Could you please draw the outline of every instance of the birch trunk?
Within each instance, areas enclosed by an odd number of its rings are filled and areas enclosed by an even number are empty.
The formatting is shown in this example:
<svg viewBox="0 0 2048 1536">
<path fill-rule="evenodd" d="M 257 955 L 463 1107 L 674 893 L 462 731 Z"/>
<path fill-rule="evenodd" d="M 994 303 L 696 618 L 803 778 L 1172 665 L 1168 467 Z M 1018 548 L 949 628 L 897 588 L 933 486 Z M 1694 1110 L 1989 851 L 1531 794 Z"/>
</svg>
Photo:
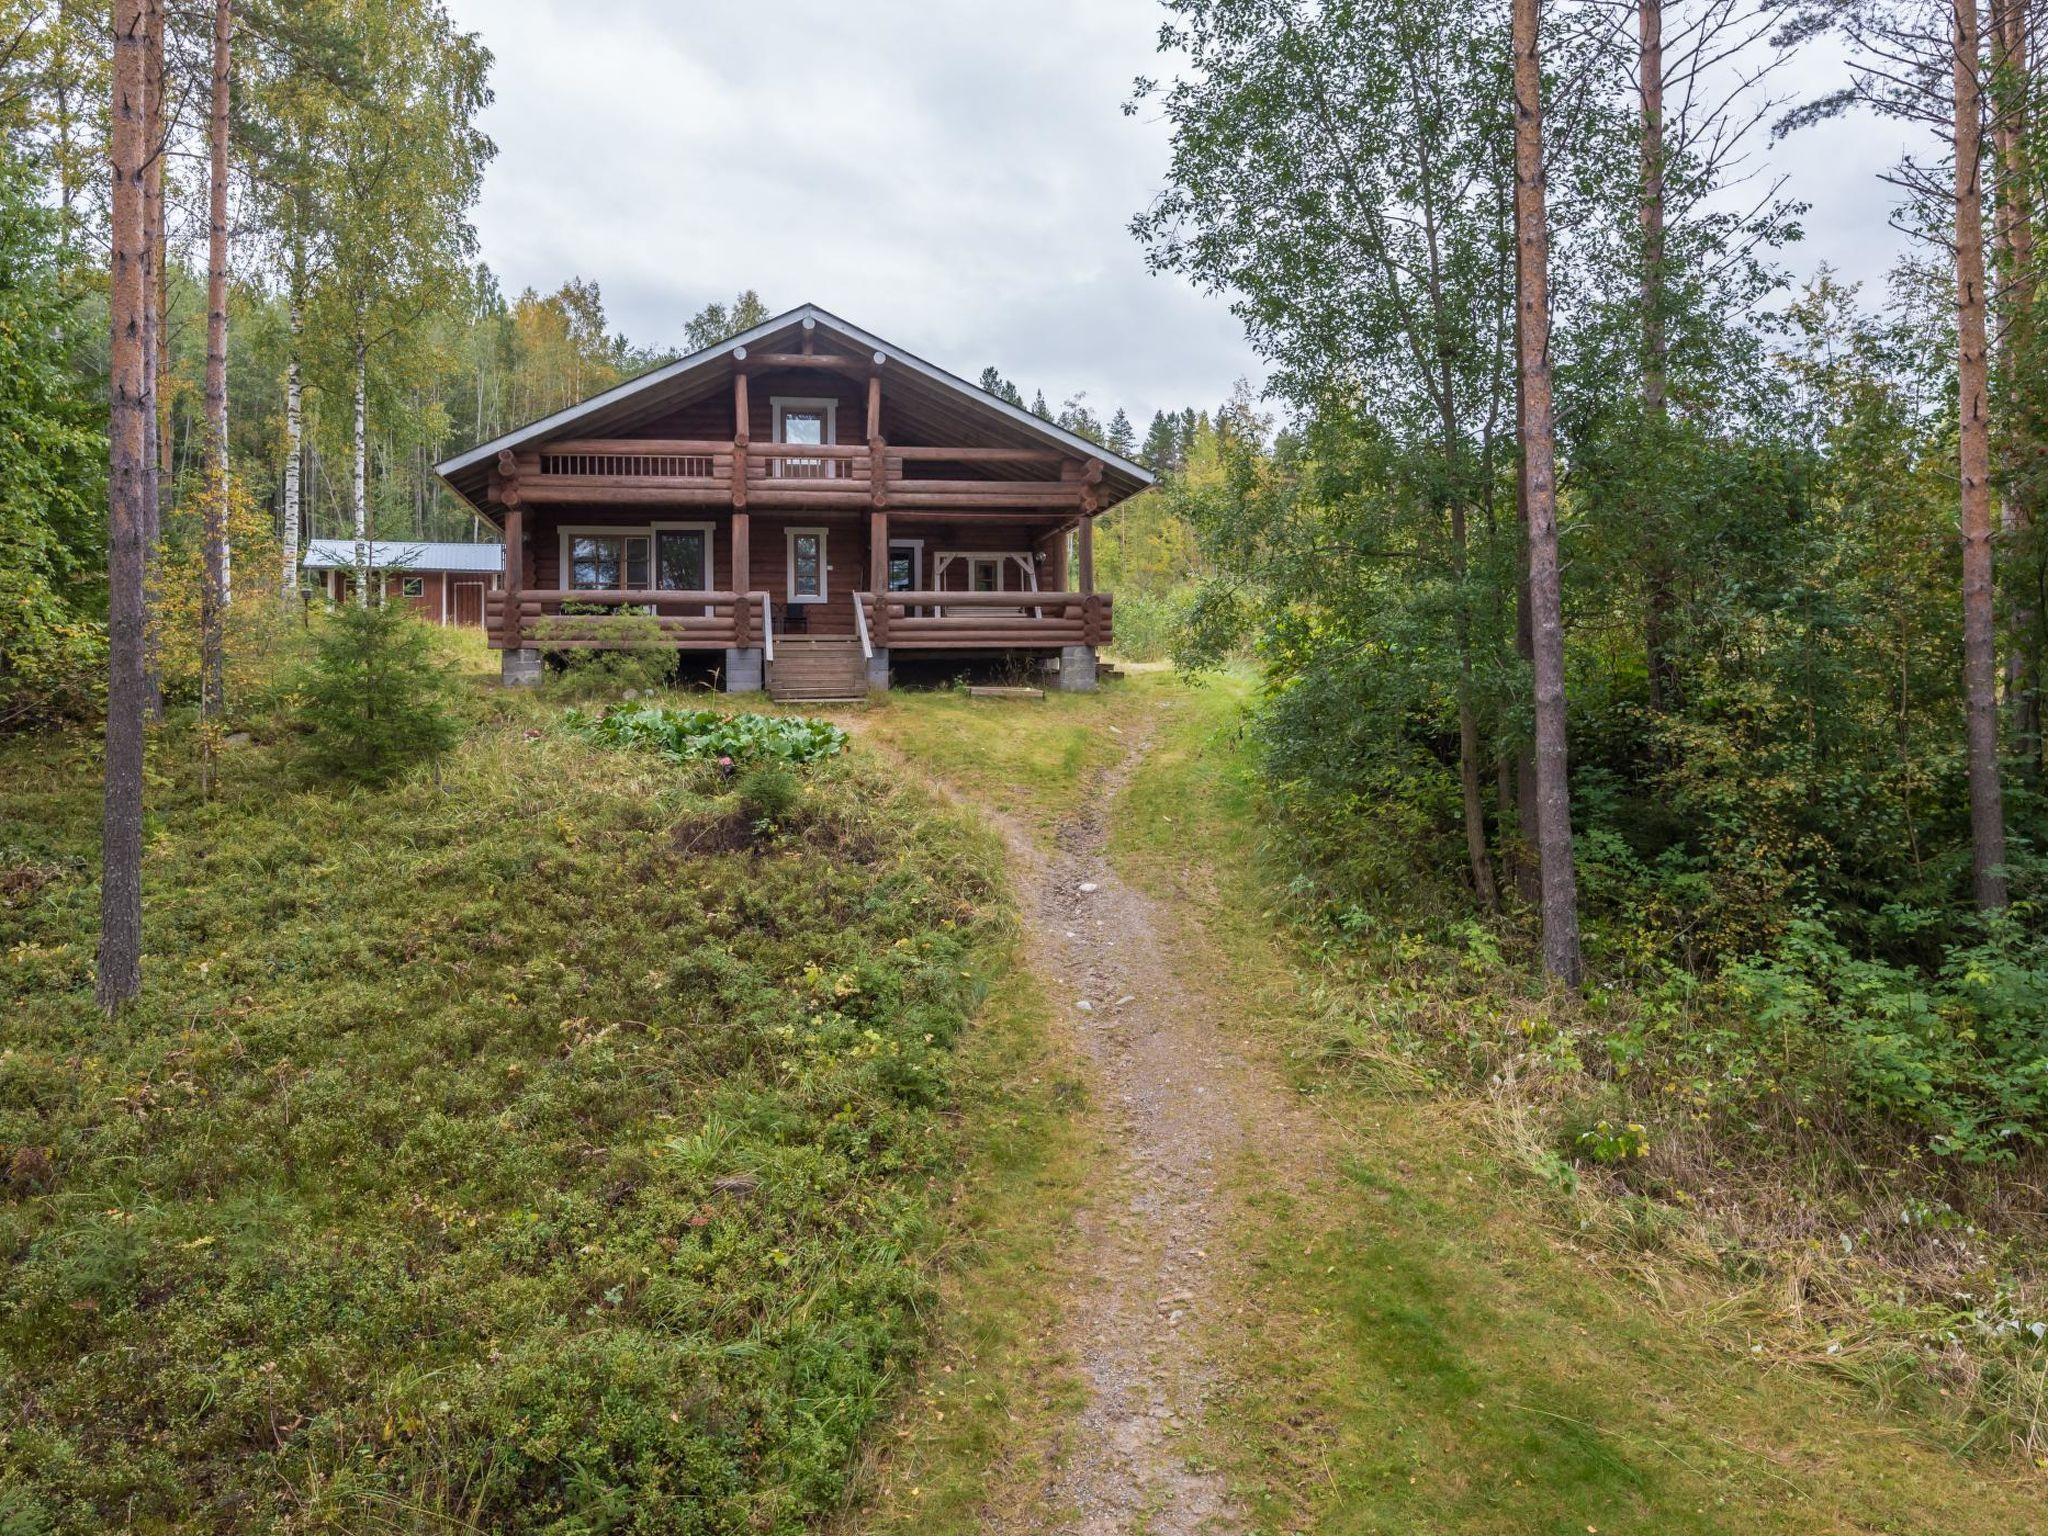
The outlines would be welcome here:
<svg viewBox="0 0 2048 1536">
<path fill-rule="evenodd" d="M 1641 110 L 1639 219 L 1642 243 L 1641 295 L 1643 336 L 1642 399 L 1654 432 L 1668 417 L 1667 382 L 1668 367 L 1667 298 L 1664 281 L 1666 209 L 1665 188 L 1663 0 L 1638 0 L 1638 67 Z M 1661 520 L 1646 508 L 1648 546 L 1644 635 L 1649 703 L 1652 712 L 1661 713 L 1676 704 L 1676 680 L 1669 648 L 1674 581 Z"/>
<path fill-rule="evenodd" d="M 2004 820 L 1998 758 L 1997 668 L 1989 468 L 1987 322 L 1981 182 L 1982 102 L 1979 70 L 1981 39 L 1977 0 L 1957 0 L 1954 9 L 1954 70 L 1955 230 L 1959 337 L 1960 526 L 1963 545 L 1963 620 L 1967 763 L 1975 897 L 1982 910 L 2002 909 L 2007 900 Z"/>
<path fill-rule="evenodd" d="M 1515 221 L 1522 276 L 1517 314 L 1522 400 L 1520 430 L 1529 509 L 1529 587 L 1532 636 L 1543 960 L 1547 974 L 1573 986 L 1583 978 L 1569 796 L 1560 573 L 1555 500 L 1555 452 L 1548 307 L 1548 240 L 1541 112 L 1539 0 L 1512 0 L 1512 27 L 1515 103 Z"/>
<path fill-rule="evenodd" d="M 2038 411 L 2020 404 L 2037 347 L 2033 310 L 2036 290 L 2034 215 L 2031 0 L 1992 0 L 1994 77 L 1993 108 L 1997 219 L 1993 230 L 2001 267 L 1998 339 L 2004 374 L 2013 389 L 2019 453 L 2024 454 L 2038 441 Z M 2030 778 L 2039 772 L 2042 745 L 2039 664 L 2034 645 L 2038 612 L 2021 583 L 2008 617 L 2008 650 L 2004 670 L 2012 755 Z M 2035 517 L 2028 490 L 2013 486 L 2001 496 L 1999 526 L 2008 546 L 2024 547 Z"/>
<path fill-rule="evenodd" d="M 354 346 L 354 420 L 352 476 L 352 497 L 358 606 L 369 604 L 370 552 L 367 506 L 367 347 L 359 337 Z"/>
<path fill-rule="evenodd" d="M 303 307 L 296 293 L 289 307 L 289 355 L 287 373 L 287 439 L 282 544 L 282 595 L 288 599 L 299 589 L 299 552 L 303 490 L 303 381 L 301 357 L 303 338 Z"/>
<path fill-rule="evenodd" d="M 141 987 L 143 795 L 146 688 L 144 623 L 148 496 L 153 469 L 146 455 L 153 380 L 143 348 L 148 289 L 147 234 L 143 205 L 149 155 L 146 100 L 151 46 L 142 0 L 112 0 L 113 62 L 111 102 L 110 333 L 109 686 L 105 735 L 101 913 L 96 1000 L 110 1014 L 137 996 Z"/>
</svg>

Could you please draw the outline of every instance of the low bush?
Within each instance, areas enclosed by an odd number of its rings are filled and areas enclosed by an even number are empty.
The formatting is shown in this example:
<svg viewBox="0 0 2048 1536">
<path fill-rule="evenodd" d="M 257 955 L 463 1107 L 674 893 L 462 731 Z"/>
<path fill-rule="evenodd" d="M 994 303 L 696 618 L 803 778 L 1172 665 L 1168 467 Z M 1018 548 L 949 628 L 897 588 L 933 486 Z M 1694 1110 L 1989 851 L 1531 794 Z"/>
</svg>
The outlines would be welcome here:
<svg viewBox="0 0 2048 1536">
<path fill-rule="evenodd" d="M 669 684 L 676 674 L 679 653 L 663 645 L 660 624 L 654 614 L 644 609 L 564 603 L 561 618 L 544 618 L 534 625 L 532 643 L 555 658 L 556 665 L 543 680 L 543 692 L 550 697 L 566 699 L 616 698 L 632 693 L 653 691 Z M 618 648 L 592 649 L 551 647 L 551 643 L 589 630 L 576 624 L 577 616 L 606 616 L 606 636 Z"/>
<path fill-rule="evenodd" d="M 1004 927 L 993 841 L 840 758 L 811 771 L 804 804 L 819 830 L 770 857 L 678 835 L 729 806 L 650 754 L 602 751 L 533 725 L 531 701 L 496 695 L 504 722 L 482 725 L 444 760 L 445 794 L 412 778 L 340 795 L 321 782 L 281 786 L 267 745 L 226 755 L 211 803 L 172 767 L 152 783 L 148 967 L 143 999 L 110 1023 L 91 999 L 99 798 L 94 745 L 82 735 L 0 744 L 0 1010 L 15 1026 L 0 1061 L 0 1359 L 0 1531 L 600 1532 L 799 1536 L 840 1508 L 858 1451 L 923 1346 L 960 1153 L 955 1048 L 980 1001 L 984 955 Z"/>
<path fill-rule="evenodd" d="M 830 722 L 809 717 L 725 714 L 715 710 L 686 710 L 645 703 L 629 703 L 594 714 L 572 709 L 565 718 L 571 729 L 606 745 L 657 750 L 677 762 L 705 762 L 727 757 L 735 763 L 770 761 L 801 765 L 838 755 L 848 743 L 846 731 Z"/>
</svg>

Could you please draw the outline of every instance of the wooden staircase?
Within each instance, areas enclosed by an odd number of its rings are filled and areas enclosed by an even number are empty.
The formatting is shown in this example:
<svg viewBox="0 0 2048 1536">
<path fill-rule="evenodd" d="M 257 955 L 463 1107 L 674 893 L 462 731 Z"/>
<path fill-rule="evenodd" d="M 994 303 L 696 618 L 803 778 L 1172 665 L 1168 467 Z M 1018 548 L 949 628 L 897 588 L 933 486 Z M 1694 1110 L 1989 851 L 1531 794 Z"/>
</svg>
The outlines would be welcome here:
<svg viewBox="0 0 2048 1536">
<path fill-rule="evenodd" d="M 847 638 L 776 637 L 774 660 L 767 665 L 769 695 L 778 702 L 839 702 L 863 700 L 867 697 L 867 663 L 858 640 Z"/>
</svg>

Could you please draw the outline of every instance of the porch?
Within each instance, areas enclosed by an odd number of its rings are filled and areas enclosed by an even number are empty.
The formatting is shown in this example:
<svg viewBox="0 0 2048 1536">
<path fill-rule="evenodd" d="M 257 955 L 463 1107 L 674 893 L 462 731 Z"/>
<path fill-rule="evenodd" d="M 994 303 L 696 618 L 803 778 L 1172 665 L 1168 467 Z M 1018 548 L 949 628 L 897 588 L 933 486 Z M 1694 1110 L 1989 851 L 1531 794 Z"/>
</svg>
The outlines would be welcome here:
<svg viewBox="0 0 2048 1536">
<path fill-rule="evenodd" d="M 596 649 L 743 650 L 758 647 L 772 664 L 777 638 L 850 635 L 869 660 L 879 651 L 968 652 L 995 650 L 1057 650 L 1070 646 L 1105 646 L 1112 636 L 1112 595 L 1074 591 L 971 592 L 951 590 L 854 591 L 821 614 L 804 613 L 795 627 L 767 592 L 575 588 L 494 590 L 485 595 L 485 616 L 492 649 L 567 652 Z M 844 615 L 845 629 L 828 621 Z"/>
</svg>

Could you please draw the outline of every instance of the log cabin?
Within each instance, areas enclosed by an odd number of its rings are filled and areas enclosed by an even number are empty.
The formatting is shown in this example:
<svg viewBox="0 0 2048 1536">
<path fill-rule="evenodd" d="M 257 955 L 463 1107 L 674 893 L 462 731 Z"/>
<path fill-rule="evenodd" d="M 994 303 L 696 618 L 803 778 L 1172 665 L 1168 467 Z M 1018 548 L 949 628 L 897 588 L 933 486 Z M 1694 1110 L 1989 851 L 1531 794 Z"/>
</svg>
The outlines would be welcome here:
<svg viewBox="0 0 2048 1536">
<path fill-rule="evenodd" d="M 374 591 L 380 590 L 384 601 L 406 603 L 421 618 L 438 625 L 476 627 L 484 623 L 487 595 L 502 584 L 503 550 L 499 544 L 395 541 L 371 540 L 366 553 Z M 352 539 L 312 539 L 300 562 L 330 601 L 341 602 L 355 591 L 358 550 Z"/>
<path fill-rule="evenodd" d="M 1098 652 L 1112 637 L 1112 597 L 1094 586 L 1094 518 L 1153 483 L 1142 466 L 1044 420 L 808 303 L 436 466 L 450 491 L 503 533 L 509 555 L 502 589 L 486 595 L 486 627 L 508 685 L 538 681 L 546 653 L 645 645 L 706 654 L 721 663 L 726 688 L 812 698 L 853 697 L 889 687 L 892 660 L 981 658 L 1008 653 L 1042 659 L 1063 690 L 1092 690 Z"/>
</svg>

